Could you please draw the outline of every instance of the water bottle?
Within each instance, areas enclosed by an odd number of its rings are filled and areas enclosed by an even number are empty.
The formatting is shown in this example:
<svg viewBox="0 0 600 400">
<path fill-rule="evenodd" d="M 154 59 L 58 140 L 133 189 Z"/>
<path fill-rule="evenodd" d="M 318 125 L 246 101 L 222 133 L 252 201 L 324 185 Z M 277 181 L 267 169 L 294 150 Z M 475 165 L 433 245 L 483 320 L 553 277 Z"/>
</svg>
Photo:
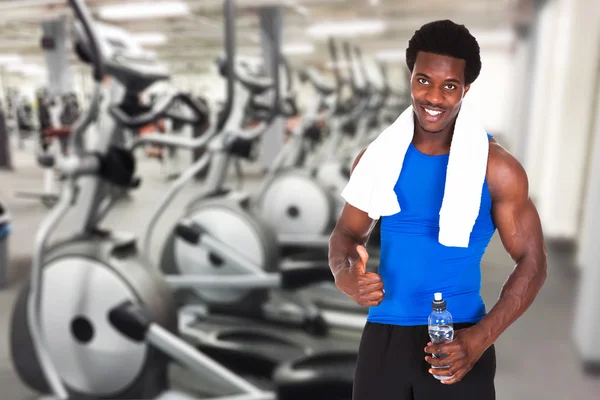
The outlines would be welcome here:
<svg viewBox="0 0 600 400">
<path fill-rule="evenodd" d="M 446 303 L 442 296 L 442 293 L 435 293 L 432 303 L 432 310 L 428 320 L 428 329 L 431 342 L 435 344 L 453 341 L 454 332 L 452 315 L 450 313 L 446 308 Z M 448 355 L 446 354 L 433 354 L 432 358 L 442 358 Z M 451 377 L 432 375 L 439 380 L 446 380 Z M 450 366 L 441 367 L 432 366 L 433 369 L 448 368 Z"/>
</svg>

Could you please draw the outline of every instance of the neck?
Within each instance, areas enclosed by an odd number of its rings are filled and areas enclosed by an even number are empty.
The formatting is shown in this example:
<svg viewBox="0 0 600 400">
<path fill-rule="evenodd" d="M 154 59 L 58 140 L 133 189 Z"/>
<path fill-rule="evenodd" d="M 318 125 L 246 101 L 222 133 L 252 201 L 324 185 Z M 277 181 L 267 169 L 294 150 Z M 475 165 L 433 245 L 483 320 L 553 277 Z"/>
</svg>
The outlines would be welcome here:
<svg viewBox="0 0 600 400">
<path fill-rule="evenodd" d="M 414 126 L 415 126 L 412 144 L 421 152 L 428 155 L 440 155 L 449 153 L 456 119 L 440 132 L 429 132 L 424 130 L 418 122 L 418 120 L 415 115 L 414 120 Z"/>
</svg>

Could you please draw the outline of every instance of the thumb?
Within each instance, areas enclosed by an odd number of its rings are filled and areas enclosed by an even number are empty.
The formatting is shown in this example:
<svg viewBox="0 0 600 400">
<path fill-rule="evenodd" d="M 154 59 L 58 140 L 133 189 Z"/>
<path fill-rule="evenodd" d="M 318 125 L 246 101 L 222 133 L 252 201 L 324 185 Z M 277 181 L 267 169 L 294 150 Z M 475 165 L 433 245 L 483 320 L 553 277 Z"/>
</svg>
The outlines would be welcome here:
<svg viewBox="0 0 600 400">
<path fill-rule="evenodd" d="M 366 272 L 366 266 L 369 256 L 367 251 L 365 247 L 361 245 L 357 247 L 357 252 L 360 258 L 360 263 L 358 260 L 356 265 L 357 265 L 358 270 L 363 274 L 367 273 Z"/>
</svg>

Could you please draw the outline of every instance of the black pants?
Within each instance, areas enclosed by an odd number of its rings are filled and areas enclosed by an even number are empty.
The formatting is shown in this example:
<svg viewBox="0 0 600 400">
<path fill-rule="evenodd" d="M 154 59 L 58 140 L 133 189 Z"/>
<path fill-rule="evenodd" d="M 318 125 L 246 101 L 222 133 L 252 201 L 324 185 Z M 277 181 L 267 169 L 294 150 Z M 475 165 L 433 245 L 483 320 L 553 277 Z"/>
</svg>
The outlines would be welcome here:
<svg viewBox="0 0 600 400">
<path fill-rule="evenodd" d="M 426 362 L 424 349 L 430 340 L 427 326 L 396 326 L 367 322 L 361 339 L 354 381 L 353 400 L 435 400 L 439 399 L 450 400 L 496 400 L 494 381 L 496 370 L 496 362 L 495 349 L 493 345 L 486 351 L 472 369 L 461 381 L 451 385 L 444 385 L 428 372 L 430 365 Z M 457 323 L 454 330 L 465 329 L 473 324 Z"/>
</svg>

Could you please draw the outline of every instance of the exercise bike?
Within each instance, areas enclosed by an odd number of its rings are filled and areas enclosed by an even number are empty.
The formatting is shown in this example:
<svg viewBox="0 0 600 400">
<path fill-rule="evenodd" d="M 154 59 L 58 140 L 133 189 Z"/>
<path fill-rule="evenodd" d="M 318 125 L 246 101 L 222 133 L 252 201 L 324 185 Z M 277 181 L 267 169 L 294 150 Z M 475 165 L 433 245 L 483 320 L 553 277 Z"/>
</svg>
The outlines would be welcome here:
<svg viewBox="0 0 600 400">
<path fill-rule="evenodd" d="M 117 37 L 97 34 L 82 0 L 69 0 L 78 18 L 76 48 L 82 61 L 92 64 L 95 88 L 89 109 L 76 124 L 70 139 L 73 152 L 57 168 L 65 179 L 58 203 L 43 222 L 36 237 L 31 279 L 22 288 L 13 310 L 11 330 L 11 352 L 17 374 L 33 390 L 54 395 L 55 399 L 90 398 L 185 400 L 195 397 L 169 389 L 166 370 L 170 360 L 188 368 L 201 379 L 226 393 L 209 398 L 221 400 L 295 399 L 311 393 L 330 399 L 350 399 L 351 383 L 323 377 L 332 376 L 315 364 L 325 356 L 302 357 L 279 366 L 274 374 L 274 390 L 269 392 L 257 387 L 177 337 L 177 313 L 170 288 L 157 271 L 150 268 L 137 251 L 134 236 L 99 228 L 99 222 L 106 213 L 110 186 L 136 187 L 141 182 L 134 177 L 135 165 L 132 153 L 114 145 L 122 129 L 109 112 L 111 104 L 123 97 L 124 89 L 140 91 L 168 76 L 163 71 L 139 56 Z M 48 238 L 68 211 L 81 212 L 80 226 L 71 237 L 48 246 Z M 95 122 L 98 127 L 98 138 L 92 151 L 87 152 L 82 144 L 86 130 Z M 233 3 L 228 0 L 224 4 L 227 18 L 233 17 Z M 104 76 L 111 76 L 110 86 L 103 87 Z M 147 115 L 129 116 L 143 120 Z"/>
</svg>

